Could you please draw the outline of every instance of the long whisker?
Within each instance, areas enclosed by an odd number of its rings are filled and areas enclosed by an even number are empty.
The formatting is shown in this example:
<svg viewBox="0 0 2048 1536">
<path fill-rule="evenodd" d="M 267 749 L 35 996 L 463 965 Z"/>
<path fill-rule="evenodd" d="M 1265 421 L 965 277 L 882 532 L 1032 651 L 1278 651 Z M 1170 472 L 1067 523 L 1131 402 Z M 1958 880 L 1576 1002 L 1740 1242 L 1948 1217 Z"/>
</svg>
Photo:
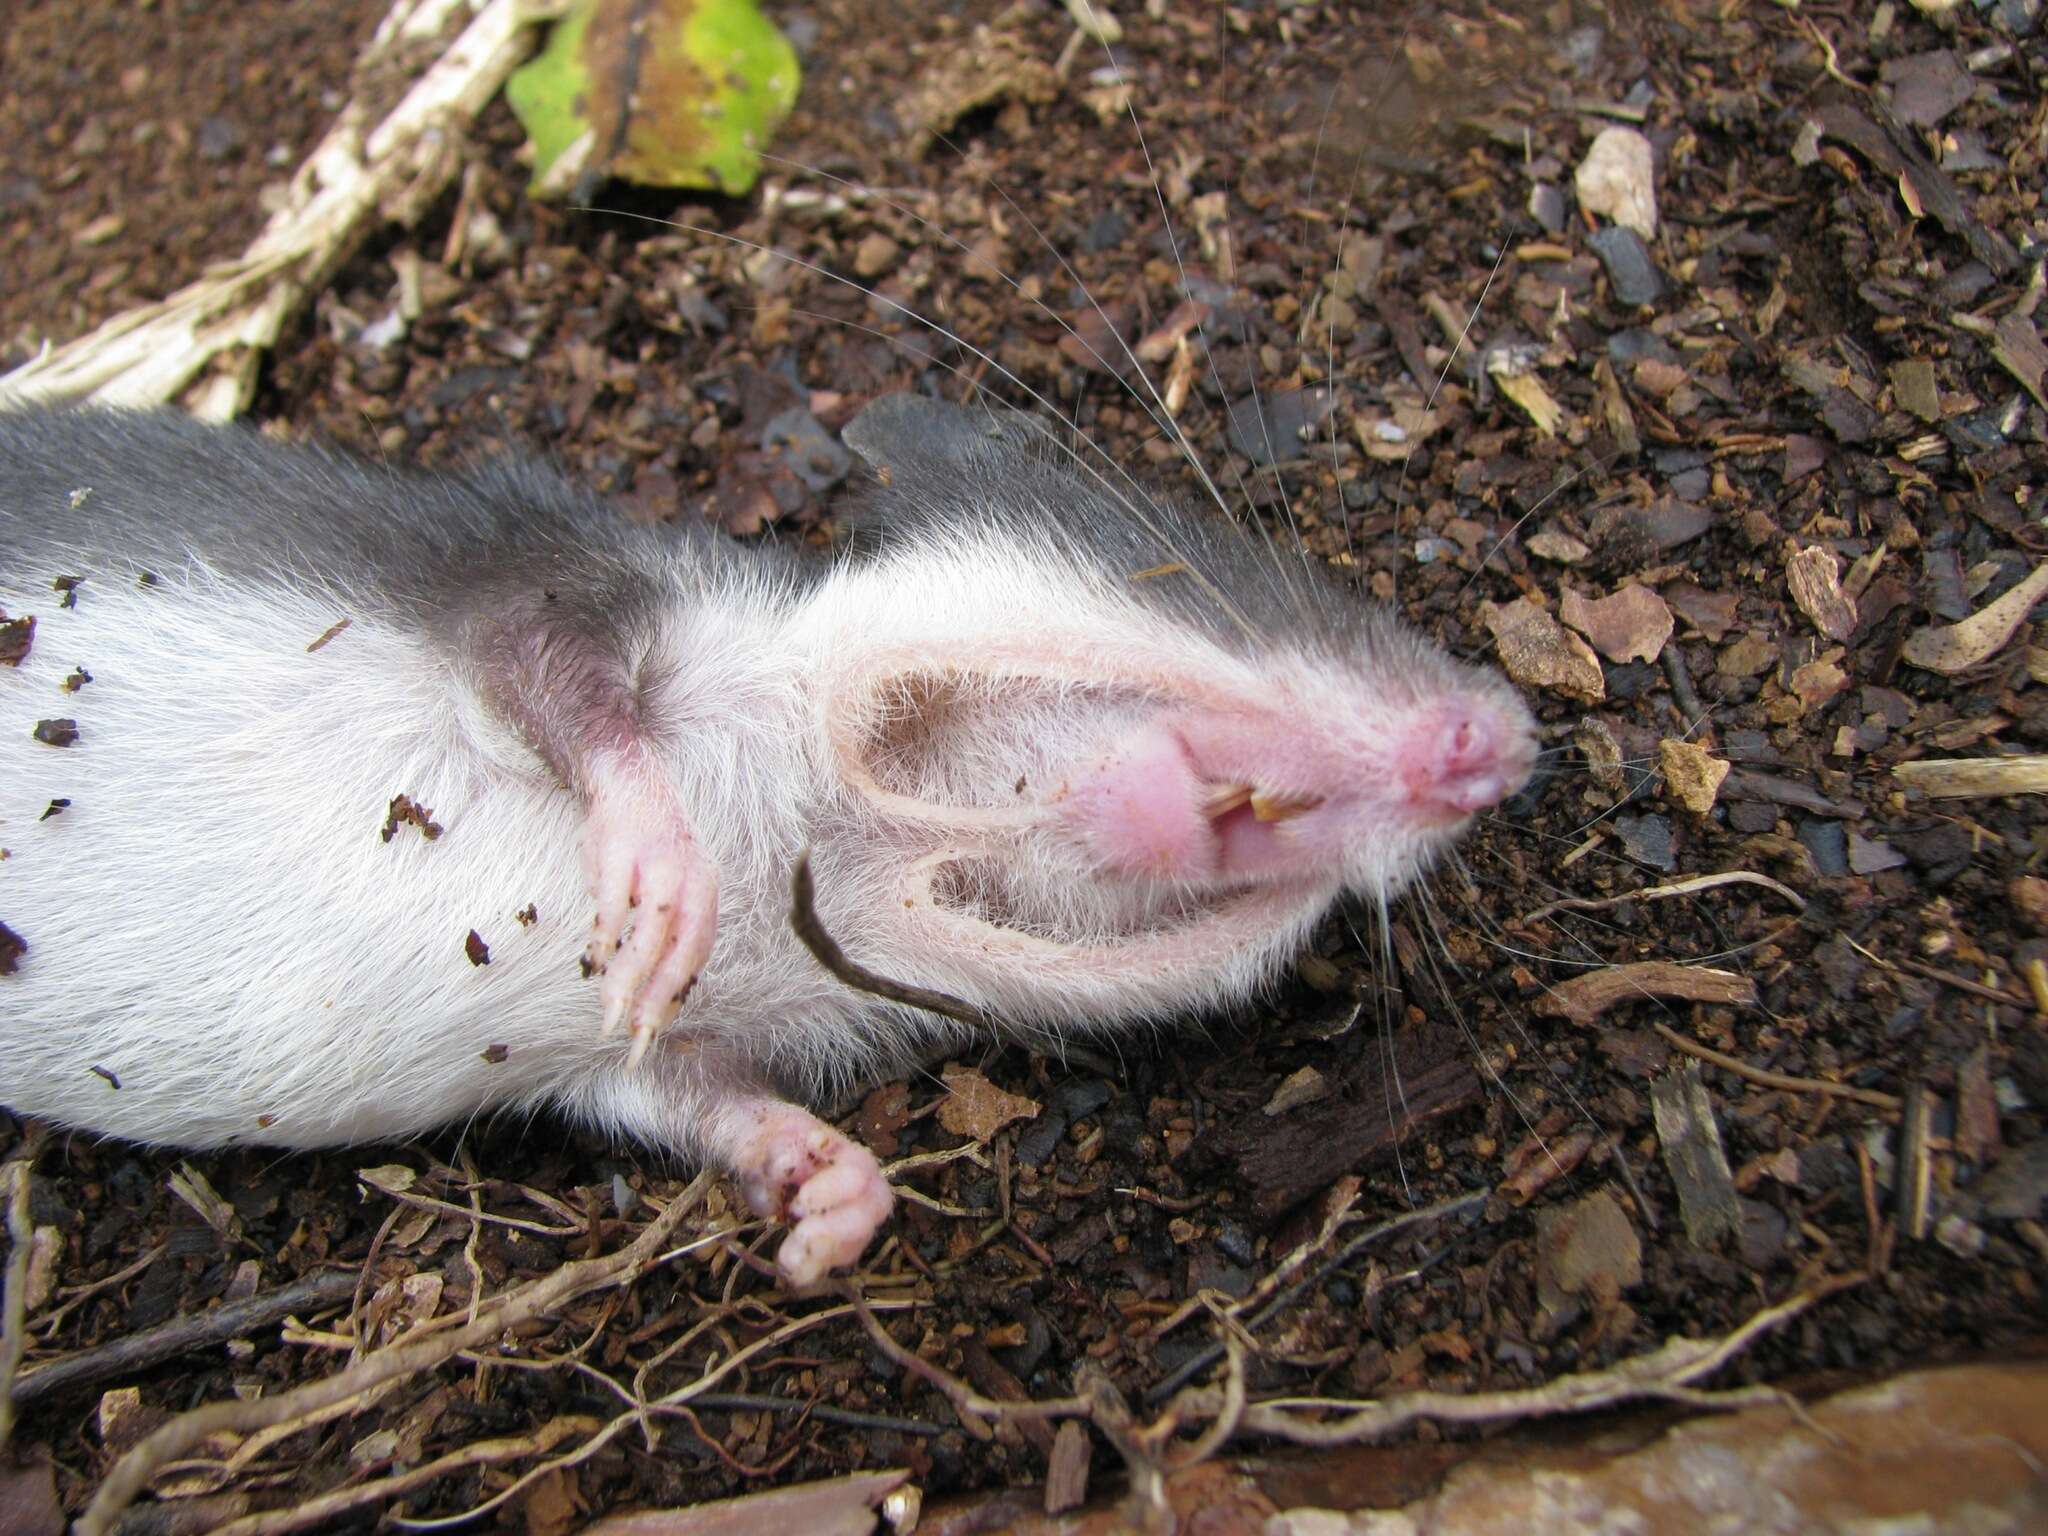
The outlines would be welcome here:
<svg viewBox="0 0 2048 1536">
<path fill-rule="evenodd" d="M 861 191 L 878 203 L 921 226 L 964 257 L 974 269 L 1001 282 L 1054 324 L 1108 373 L 1118 378 L 1164 436 L 1175 443 L 1189 463 L 1201 469 L 1195 448 L 1143 368 L 1143 364 L 1072 264 L 1006 189 L 986 176 L 980 181 L 984 191 L 1001 198 L 1085 298 L 1107 334 L 1115 338 L 1122 354 L 1121 363 L 1106 356 L 1062 314 L 1028 292 L 1021 282 L 934 219 L 920 213 L 889 194 L 862 187 L 847 178 L 782 157 L 762 155 L 766 161 L 853 191 Z M 1201 478 L 1222 512 L 1230 511 L 1206 474 Z M 1145 382 L 1143 392 L 1123 378 L 1127 368 Z M 958 148 L 941 133 L 934 140 L 952 151 Z"/>
<path fill-rule="evenodd" d="M 941 322 L 883 296 L 871 288 L 796 254 L 737 235 L 685 222 L 624 210 L 589 207 L 585 211 L 638 220 L 712 239 L 782 261 L 890 307 L 892 311 L 920 325 L 962 349 L 1027 396 L 1073 434 L 1132 491 L 1128 496 L 1066 444 L 1059 445 L 1071 460 L 1160 543 L 1161 549 L 1185 567 L 1189 579 L 1249 638 L 1257 633 L 1245 615 L 1176 543 L 1142 505 L 1146 498 L 1136 479 L 1088 436 L 1086 432 L 1050 399 L 985 350 L 966 340 Z M 884 334 L 853 322 L 842 322 L 852 329 Z"/>
<path fill-rule="evenodd" d="M 1159 209 L 1181 292 L 1186 297 L 1190 292 L 1190 280 L 1181 244 L 1157 169 L 1157 165 L 1130 91 L 1123 91 L 1123 103 Z M 1211 377 L 1227 397 L 1229 390 L 1216 372 L 1206 321 L 1197 320 L 1196 330 L 1202 341 Z M 1121 66 L 1106 40 L 1100 44 L 1114 81 L 1121 87 L 1127 81 Z M 1306 565 L 1308 555 L 1291 507 L 1287 503 L 1282 485 L 1283 506 L 1299 552 Z M 1192 467 L 1213 498 L 1217 493 L 1206 468 L 1187 450 Z M 1263 435 L 1266 418 L 1263 407 L 1258 401 L 1254 379 L 1254 407 Z M 1264 535 L 1270 550 L 1274 546 L 1271 533 L 1259 519 L 1252 518 Z"/>
<path fill-rule="evenodd" d="M 1472 574 L 1459 590 L 1455 601 L 1460 602 L 1484 572 L 1491 561 L 1519 531 L 1566 491 L 1598 470 L 1603 470 L 1616 461 L 1618 454 L 1610 454 L 1581 466 L 1551 488 L 1503 533 L 1476 563 Z"/>
</svg>

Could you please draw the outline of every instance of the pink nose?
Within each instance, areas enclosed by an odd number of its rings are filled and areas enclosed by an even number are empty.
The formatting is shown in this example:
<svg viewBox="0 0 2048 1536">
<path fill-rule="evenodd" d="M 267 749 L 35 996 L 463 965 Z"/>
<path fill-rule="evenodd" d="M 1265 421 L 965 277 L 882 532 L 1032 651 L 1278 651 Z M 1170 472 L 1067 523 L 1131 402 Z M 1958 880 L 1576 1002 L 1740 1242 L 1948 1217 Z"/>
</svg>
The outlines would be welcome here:
<svg viewBox="0 0 2048 1536">
<path fill-rule="evenodd" d="M 1415 728 L 1402 750 L 1401 775 L 1410 799 L 1419 810 L 1459 816 L 1469 815 L 1498 803 L 1512 792 L 1517 773 L 1507 759 L 1508 733 L 1503 722 L 1481 704 L 1451 704 Z"/>
</svg>

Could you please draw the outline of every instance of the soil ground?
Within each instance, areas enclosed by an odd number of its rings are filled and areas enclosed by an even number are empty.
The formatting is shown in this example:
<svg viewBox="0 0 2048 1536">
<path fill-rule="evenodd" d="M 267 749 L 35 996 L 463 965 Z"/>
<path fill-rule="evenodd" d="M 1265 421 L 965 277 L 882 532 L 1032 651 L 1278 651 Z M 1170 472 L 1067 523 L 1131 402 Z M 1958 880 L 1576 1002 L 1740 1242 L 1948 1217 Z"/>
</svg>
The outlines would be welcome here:
<svg viewBox="0 0 2048 1536">
<path fill-rule="evenodd" d="M 1050 401 L 1118 459 L 1189 495 L 1195 481 L 1103 352 L 1162 328 L 1189 290 L 1209 305 L 1180 422 L 1231 504 L 1307 545 L 1462 655 L 1493 655 L 1484 603 L 1653 588 L 1677 627 L 1633 659 L 1591 661 L 1598 683 L 1533 687 L 1554 765 L 1375 939 L 1368 913 L 1341 913 L 1270 1002 L 1105 1059 L 995 1049 L 961 1066 L 1039 1107 L 976 1155 L 919 1173 L 877 1267 L 928 1304 L 897 1335 L 991 1395 L 1058 1396 L 1090 1362 L 1139 1405 L 1214 1338 L 1187 1298 L 1245 1293 L 1346 1197 L 1369 1221 L 1509 1182 L 1511 1190 L 1325 1272 L 1257 1330 L 1251 1390 L 1336 1397 L 1526 1386 L 1739 1320 L 1825 1275 L 1877 1270 L 1740 1358 L 1727 1379 L 1810 1382 L 2039 1344 L 2048 1040 L 2028 971 L 2043 961 L 2039 798 L 1924 799 L 1893 774 L 1907 760 L 2048 751 L 2048 661 L 2028 630 L 1950 676 L 1913 665 L 1913 635 L 1983 608 L 2035 568 L 2048 504 L 2039 352 L 2026 353 L 2047 225 L 2039 67 L 1998 23 L 2024 6 L 1962 7 L 1941 25 L 1906 7 L 1694 6 L 1127 8 L 1123 63 L 1142 140 L 1091 45 L 1056 70 L 1072 28 L 1060 7 L 972 0 L 940 10 L 852 1 L 779 14 L 804 53 L 805 95 L 761 190 L 734 201 L 608 190 L 599 214 L 528 202 L 517 127 L 500 104 L 475 126 L 468 192 L 357 255 L 268 367 L 256 417 L 390 459 L 449 464 L 507 444 L 551 455 L 646 519 L 713 518 L 740 538 L 828 542 L 834 505 L 761 449 L 760 424 L 794 404 L 834 429 L 872 396 L 900 387 Z M 0 363 L 173 289 L 255 232 L 263 193 L 322 132 L 380 4 L 15 2 L 0 64 Z M 34 1218 L 63 1238 L 31 1365 L 332 1266 L 371 1266 L 377 1296 L 464 1299 L 621 1240 L 634 1191 L 672 1192 L 678 1169 L 545 1122 L 370 1150 L 190 1157 L 63 1137 L 39 1159 Z M 756 1359 L 650 1453 L 635 1432 L 531 1484 L 492 1518 L 549 1531 L 585 1512 L 714 1497 L 863 1467 L 910 1466 L 930 1493 L 1024 1483 L 1046 1473 L 1032 1437 L 968 1438 L 941 1399 L 842 1321 Z M 394 1464 L 620 1406 L 588 1373 L 463 1367 L 292 1439 L 222 1485 L 279 1504 Z M 139 1429 L 195 1403 L 297 1382 L 332 1361 L 269 1333 L 144 1372 L 124 1419 L 86 1388 L 34 1404 L 16 1440 L 46 1449 L 70 1512 Z M 512 1342 L 529 1357 L 591 1344 L 585 1363 L 616 1379 L 711 1319 L 647 1384 L 665 1391 L 774 1325 L 760 1279 L 718 1261 Z M 1624 302 L 1572 190 L 1593 136 L 1620 123 L 1650 138 L 1660 210 L 1648 302 Z M 1654 1085 L 1699 1066 L 1734 1178 L 1734 1231 L 1691 1239 Z M 1754 982 L 1755 1003 L 1634 1000 L 1580 1020 L 1538 1016 L 1548 988 L 1607 965 L 1704 959 Z M 880 1087 L 846 1121 L 888 1159 L 953 1148 L 938 1074 Z M 545 1231 L 410 1218 L 356 1175 L 391 1163 Z M 1900 1200 L 1901 1113 L 1870 1094 L 1931 1105 L 1933 1218 L 1917 1227 Z M 522 1464 L 454 1473 L 400 1501 L 410 1516 L 456 1514 L 506 1486 Z M 1320 446 L 1271 465 L 1248 421 L 1285 432 L 1323 386 L 1335 394 Z M 427 263 L 427 311 L 395 343 L 368 345 L 411 257 Z M 1709 810 L 1689 810 L 1672 742 L 1733 765 Z M 166 1184 L 188 1162 L 233 1211 L 222 1232 Z M 1728 870 L 1770 877 L 1657 901 L 1627 893 Z"/>
</svg>

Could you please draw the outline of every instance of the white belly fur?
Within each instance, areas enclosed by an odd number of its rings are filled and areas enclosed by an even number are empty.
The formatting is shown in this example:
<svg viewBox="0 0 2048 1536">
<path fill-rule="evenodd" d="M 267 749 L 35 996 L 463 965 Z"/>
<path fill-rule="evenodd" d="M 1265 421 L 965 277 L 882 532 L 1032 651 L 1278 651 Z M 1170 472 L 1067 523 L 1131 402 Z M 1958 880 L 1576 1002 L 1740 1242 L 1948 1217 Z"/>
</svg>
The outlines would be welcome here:
<svg viewBox="0 0 2048 1536">
<path fill-rule="evenodd" d="M 588 918 L 578 859 L 579 815 L 566 791 L 480 747 L 462 691 L 420 640 L 361 617 L 315 653 L 306 647 L 346 612 L 311 594 L 222 589 L 203 572 L 149 587 L 89 578 L 69 611 L 47 587 L 5 590 L 0 607 L 38 615 L 32 653 L 0 675 L 0 917 L 29 944 L 16 974 L 0 980 L 0 1102 L 116 1135 L 200 1145 L 250 1139 L 297 1146 L 408 1133 L 503 1100 L 542 1095 L 589 1052 L 572 1026 L 593 1007 L 575 964 Z M 389 800 L 404 792 L 446 829 L 432 844 L 412 825 L 381 841 Z M 76 718 L 80 740 L 60 750 L 32 738 L 37 720 Z M 490 964 L 474 966 L 464 950 L 472 927 L 489 944 Z M 93 679 L 73 694 L 59 685 L 80 664 Z M 479 1073 L 480 1052 L 503 1045 L 506 1059 Z M 531 903 L 539 918 L 527 927 L 513 916 Z"/>
</svg>

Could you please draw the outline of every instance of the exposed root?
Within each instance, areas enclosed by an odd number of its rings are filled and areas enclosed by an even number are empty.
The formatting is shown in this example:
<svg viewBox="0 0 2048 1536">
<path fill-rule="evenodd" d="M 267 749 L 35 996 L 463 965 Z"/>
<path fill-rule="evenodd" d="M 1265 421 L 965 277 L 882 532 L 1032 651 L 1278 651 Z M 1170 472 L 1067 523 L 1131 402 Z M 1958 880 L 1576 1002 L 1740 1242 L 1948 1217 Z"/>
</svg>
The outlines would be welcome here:
<svg viewBox="0 0 2048 1536">
<path fill-rule="evenodd" d="M 586 1371 L 632 1406 L 607 1422 L 589 1421 L 594 1431 L 572 1451 L 535 1465 L 482 1503 L 452 1515 L 422 1520 L 391 1516 L 390 1523 L 407 1530 L 436 1530 L 464 1524 L 502 1507 L 544 1477 L 586 1461 L 626 1429 L 639 1424 L 652 1446 L 658 1442 L 650 1427 L 654 1416 L 667 1416 L 685 1419 L 698 1439 L 711 1443 L 698 1422 L 692 1404 L 719 1380 L 761 1355 L 781 1347 L 800 1334 L 861 1311 L 865 1319 L 865 1305 L 839 1306 L 791 1320 L 740 1350 L 729 1352 L 718 1364 L 690 1383 L 653 1400 L 640 1396 L 639 1385 L 651 1367 L 643 1367 L 632 1390 L 588 1367 Z M 732 1469 L 749 1478 L 771 1475 L 785 1465 L 794 1451 L 769 1464 L 752 1468 L 739 1462 L 721 1447 L 713 1445 L 713 1452 Z M 498 1358 L 491 1363 L 522 1366 L 530 1363 Z M 883 1304 L 899 1308 L 916 1305 L 910 1301 Z M 678 1345 L 661 1352 L 664 1359 L 673 1354 Z M 549 1361 L 540 1368 L 552 1367 L 559 1362 Z"/>
<path fill-rule="evenodd" d="M 1770 877 L 1752 871 L 1735 870 L 1691 878 L 1601 898 L 1567 898 L 1551 902 L 1516 920 L 1516 926 L 1527 926 L 1559 911 L 1596 911 L 1623 904 L 1656 901 L 1731 884 L 1752 884 L 1769 890 L 1785 898 L 1796 910 L 1805 911 L 1807 900 L 1793 889 Z"/>
<path fill-rule="evenodd" d="M 15 1413 L 15 1382 L 27 1346 L 26 1313 L 33 1230 L 30 1215 L 30 1173 L 43 1138 L 39 1129 L 31 1128 L 16 1156 L 0 1166 L 0 1197 L 5 1199 L 9 1254 L 3 1287 L 0 1291 L 0 1450 L 4 1450 L 11 1436 Z"/>
<path fill-rule="evenodd" d="M 1541 1387 L 1518 1391 L 1464 1393 L 1417 1391 L 1373 1403 L 1310 1398 L 1273 1399 L 1243 1408 L 1242 1431 L 1314 1446 L 1353 1444 L 1385 1438 L 1421 1420 L 1469 1425 L 1505 1423 L 1593 1410 L 1641 1400 L 1662 1400 L 1715 1410 L 1790 1402 L 1775 1388 L 1753 1387 L 1710 1392 L 1694 1385 L 1718 1371 L 1762 1336 L 1837 1291 L 1861 1283 L 1868 1275 L 1859 1272 L 1822 1282 L 1756 1314 L 1724 1336 L 1706 1339 L 1674 1338 L 1655 1351 L 1630 1358 L 1609 1369 L 1557 1378 Z M 1221 1415 L 1227 1404 L 1228 1388 L 1201 1388 L 1176 1401 L 1183 1411 Z"/>
<path fill-rule="evenodd" d="M 211 1436 L 223 1433 L 245 1434 L 317 1421 L 333 1410 L 380 1392 L 390 1383 L 434 1369 L 458 1355 L 603 1286 L 630 1283 L 651 1263 L 710 1186 L 710 1176 L 700 1176 L 653 1219 L 627 1247 L 607 1256 L 568 1263 L 547 1276 L 495 1298 L 473 1322 L 384 1349 L 335 1374 L 269 1398 L 213 1403 L 180 1415 L 151 1433 L 115 1463 L 77 1524 L 78 1536 L 107 1536 L 119 1516 L 167 1463 L 190 1454 Z"/>
<path fill-rule="evenodd" d="M 1687 1038 L 1660 1021 L 1651 1020 L 1651 1027 L 1672 1047 L 1761 1086 L 1794 1092 L 1825 1094 L 1848 1099 L 1893 1113 L 1899 1110 L 1902 1102 L 1898 1097 L 1878 1091 L 1826 1080 L 1793 1076 L 1751 1066 L 1734 1057 Z"/>
<path fill-rule="evenodd" d="M 1217 1352 L 1227 1365 L 1221 1385 L 1181 1389 L 1154 1423 L 1139 1426 L 1120 1395 L 1099 1371 L 1084 1365 L 1070 1397 L 1033 1401 L 1006 1401 L 986 1397 L 956 1376 L 898 1343 L 852 1286 L 845 1292 L 877 1348 L 945 1396 L 968 1433 L 990 1439 L 994 1425 L 1039 1423 L 1051 1417 L 1089 1422 L 1120 1451 L 1131 1475 L 1132 1502 L 1146 1517 L 1166 1508 L 1165 1477 L 1209 1458 L 1241 1437 L 1264 1437 L 1323 1447 L 1381 1440 L 1424 1420 L 1469 1425 L 1499 1425 L 1656 1399 L 1715 1411 L 1772 1404 L 1799 1412 L 1798 1404 L 1778 1389 L 1760 1386 L 1715 1390 L 1699 1386 L 1764 1335 L 1836 1292 L 1864 1282 L 1869 1271 L 1821 1279 L 1781 1303 L 1765 1308 L 1725 1335 L 1704 1339 L 1677 1338 L 1607 1369 L 1560 1377 L 1536 1389 L 1490 1392 L 1413 1391 L 1378 1401 L 1302 1397 L 1247 1401 L 1244 1342 L 1234 1329 L 1227 1330 Z M 1185 1427 L 1206 1425 L 1195 1438 L 1176 1447 L 1173 1440 Z"/>
<path fill-rule="evenodd" d="M 347 1511 L 393 1499 L 470 1468 L 504 1463 L 546 1453 L 568 1437 L 594 1429 L 600 1421 L 584 1416 L 570 1415 L 553 1418 L 528 1434 L 473 1442 L 423 1465 L 387 1477 L 347 1486 L 291 1507 L 247 1515 L 214 1528 L 209 1536 L 275 1536 L 313 1526 Z"/>
</svg>

